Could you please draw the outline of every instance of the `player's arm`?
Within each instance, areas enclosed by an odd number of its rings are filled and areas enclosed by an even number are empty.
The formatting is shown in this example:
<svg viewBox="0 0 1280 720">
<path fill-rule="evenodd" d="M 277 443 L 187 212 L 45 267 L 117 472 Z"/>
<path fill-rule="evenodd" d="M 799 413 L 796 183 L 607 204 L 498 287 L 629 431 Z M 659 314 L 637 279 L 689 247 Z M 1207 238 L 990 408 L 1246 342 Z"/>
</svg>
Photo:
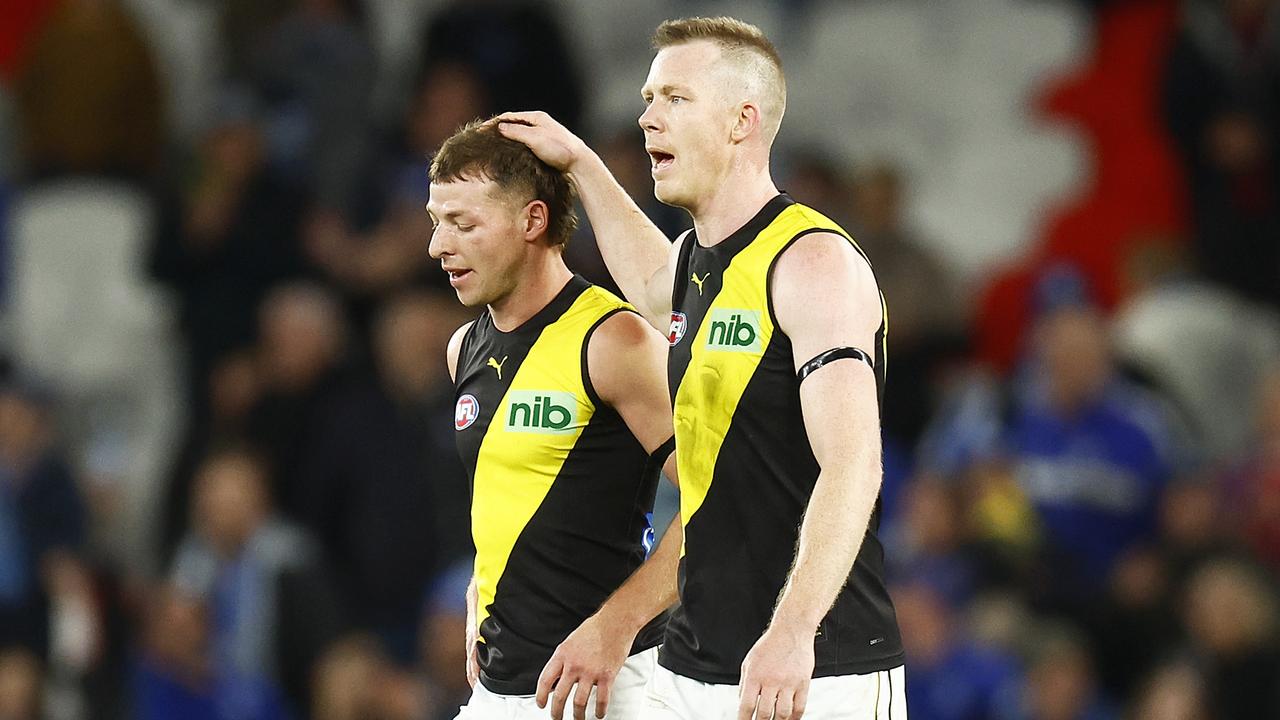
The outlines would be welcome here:
<svg viewBox="0 0 1280 720">
<path fill-rule="evenodd" d="M 674 269 L 672 243 L 649 219 L 615 179 L 600 157 L 580 139 L 544 112 L 504 113 L 498 118 L 500 133 L 525 144 L 544 162 L 569 174 L 577 188 L 608 269 L 625 296 L 654 327 L 665 334 L 669 328 Z"/>
<path fill-rule="evenodd" d="M 878 495 L 881 478 L 880 423 L 875 373 L 869 364 L 852 356 L 823 363 L 802 380 L 799 391 L 805 428 L 820 471 L 801 526 L 795 559 L 768 628 L 744 660 L 739 718 L 771 717 L 776 708 L 779 717 L 799 718 L 803 712 L 813 668 L 815 632 L 850 575 Z M 879 293 L 870 267 L 843 237 L 819 232 L 798 240 L 778 261 L 773 280 L 774 308 L 780 327 L 790 337 L 797 371 L 828 350 L 853 347 L 874 358 L 876 332 L 882 319 Z"/>
<path fill-rule="evenodd" d="M 478 638 L 477 613 L 478 595 L 474 574 L 469 583 L 466 593 L 467 619 L 465 642 L 466 642 L 466 677 L 473 688 L 479 679 L 478 653 L 477 646 Z M 463 324 L 451 337 L 446 348 L 447 366 L 451 379 L 456 381 L 457 365 L 463 339 L 474 321 Z"/>
<path fill-rule="evenodd" d="M 598 610 L 560 644 L 539 677 L 536 700 L 541 708 L 551 701 L 551 717 L 560 720 L 573 687 L 574 718 L 584 718 L 591 688 L 597 691 L 595 717 L 605 716 L 612 682 L 628 656 L 636 635 L 649 621 L 676 602 L 679 556 L 683 532 L 678 517 L 669 527 L 656 550 Z M 667 342 L 635 314 L 625 312 L 615 314 L 599 326 L 589 340 L 587 364 L 591 382 L 601 400 L 616 410 L 647 452 L 659 462 L 669 461 L 661 455 L 670 451 L 673 423 L 665 369 Z"/>
</svg>

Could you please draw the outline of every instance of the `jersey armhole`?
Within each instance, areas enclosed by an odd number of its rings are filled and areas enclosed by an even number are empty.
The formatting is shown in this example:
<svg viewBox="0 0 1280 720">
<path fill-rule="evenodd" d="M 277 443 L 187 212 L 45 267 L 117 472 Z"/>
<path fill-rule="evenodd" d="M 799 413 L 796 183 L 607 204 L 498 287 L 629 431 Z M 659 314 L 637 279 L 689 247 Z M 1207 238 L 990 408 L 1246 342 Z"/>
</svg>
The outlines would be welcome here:
<svg viewBox="0 0 1280 720">
<path fill-rule="evenodd" d="M 836 228 L 818 227 L 810 227 L 792 236 L 772 258 L 767 271 L 765 287 L 766 304 L 770 319 L 777 332 L 786 335 L 782 331 L 775 310 L 772 288 L 772 281 L 778 262 L 788 249 L 803 237 L 817 233 L 829 233 L 839 235 L 849 243 L 869 265 L 869 261 L 861 249 L 848 235 Z"/>
<path fill-rule="evenodd" d="M 458 356 L 455 360 L 455 385 L 463 376 L 464 361 L 468 360 L 470 349 L 473 342 L 473 338 L 479 325 L 480 318 L 472 320 L 459 345 L 459 349 Z"/>
<path fill-rule="evenodd" d="M 585 333 L 583 338 L 580 355 L 580 367 L 583 388 L 588 398 L 597 409 L 604 405 L 594 387 L 590 377 L 588 356 L 590 341 L 594 333 L 604 322 L 618 313 L 627 312 L 639 315 L 634 309 L 626 306 L 611 309 L 598 318 Z"/>
<path fill-rule="evenodd" d="M 681 245 L 679 251 L 672 288 L 671 306 L 674 312 L 679 306 L 679 301 L 683 299 L 689 280 L 689 268 L 692 256 L 693 229 L 689 229 L 682 233 L 675 242 Z"/>
</svg>

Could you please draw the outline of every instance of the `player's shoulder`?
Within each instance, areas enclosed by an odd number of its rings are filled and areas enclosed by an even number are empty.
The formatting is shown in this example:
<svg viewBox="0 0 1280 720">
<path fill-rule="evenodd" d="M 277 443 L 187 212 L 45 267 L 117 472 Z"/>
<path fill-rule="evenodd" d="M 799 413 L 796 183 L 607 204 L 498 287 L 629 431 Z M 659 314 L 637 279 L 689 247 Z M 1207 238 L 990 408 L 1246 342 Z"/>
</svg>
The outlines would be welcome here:
<svg viewBox="0 0 1280 720">
<path fill-rule="evenodd" d="M 471 320 L 466 322 L 453 333 L 447 345 L 446 351 L 448 368 L 451 376 L 456 378 L 457 365 L 461 352 L 463 344 L 468 333 L 475 324 L 476 320 Z"/>
<path fill-rule="evenodd" d="M 872 273 L 870 264 L 848 236 L 832 229 L 814 229 L 795 238 L 783 249 L 778 258 L 775 273 L 785 276 L 794 274 L 801 283 L 825 278 L 838 279 L 843 278 L 851 282 L 870 277 Z"/>
<path fill-rule="evenodd" d="M 583 296 L 593 307 L 607 312 L 619 309 L 634 309 L 628 302 L 604 287 L 591 283 L 583 290 Z"/>
<path fill-rule="evenodd" d="M 586 369 L 595 392 L 607 403 L 611 404 L 620 398 L 650 385 L 642 380 L 646 373 L 661 373 L 660 369 L 666 356 L 667 340 L 637 312 L 625 310 L 610 314 L 596 326 L 588 340 L 586 351 Z"/>
<path fill-rule="evenodd" d="M 870 265 L 846 236 L 833 232 L 815 231 L 796 238 L 777 260 L 769 290 L 772 308 L 779 323 L 788 334 L 806 328 L 818 328 L 838 317 L 845 318 L 858 327 L 876 327 L 883 321 L 883 310 L 880 292 Z M 817 307 L 823 311 L 815 313 Z"/>
<path fill-rule="evenodd" d="M 477 320 L 469 320 L 456 329 L 451 336 L 448 345 L 450 353 L 456 356 L 467 334 L 475 324 Z"/>
<path fill-rule="evenodd" d="M 595 332 L 595 336 L 603 337 L 605 341 L 624 346 L 640 345 L 651 337 L 661 337 L 649 322 L 640 316 L 634 308 L 629 305 L 622 305 L 617 312 L 604 318 Z"/>
</svg>

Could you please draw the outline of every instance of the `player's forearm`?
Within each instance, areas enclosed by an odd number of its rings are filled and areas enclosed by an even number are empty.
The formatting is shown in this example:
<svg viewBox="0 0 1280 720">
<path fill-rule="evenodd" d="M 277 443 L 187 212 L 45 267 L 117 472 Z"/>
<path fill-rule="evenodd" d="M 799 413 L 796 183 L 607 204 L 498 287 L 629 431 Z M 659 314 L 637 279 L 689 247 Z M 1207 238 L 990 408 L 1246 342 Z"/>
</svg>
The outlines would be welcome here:
<svg viewBox="0 0 1280 720">
<path fill-rule="evenodd" d="M 475 576 L 473 575 L 468 585 L 466 592 L 466 604 L 468 616 L 468 622 L 474 625 L 474 620 L 478 615 L 478 591 Z"/>
<path fill-rule="evenodd" d="M 667 530 L 658 546 L 650 556 L 601 607 L 599 614 L 606 616 L 621 629 L 634 634 L 660 613 L 675 604 L 678 598 L 677 581 L 680 553 L 683 537 L 682 526 L 678 515 Z"/>
<path fill-rule="evenodd" d="M 599 157 L 593 154 L 579 160 L 570 173 L 576 186 L 594 232 L 602 256 L 610 273 L 627 299 L 649 320 L 665 334 L 669 325 L 669 308 L 655 307 L 649 289 L 650 281 L 657 275 L 666 271 L 671 242 L 653 223 L 619 184 Z"/>
<path fill-rule="evenodd" d="M 822 472 L 819 476 L 801 527 L 796 559 L 775 610 L 771 625 L 812 633 L 829 611 L 847 580 L 859 551 L 873 511 L 880 484 L 880 457 L 878 451 L 863 462 Z"/>
</svg>

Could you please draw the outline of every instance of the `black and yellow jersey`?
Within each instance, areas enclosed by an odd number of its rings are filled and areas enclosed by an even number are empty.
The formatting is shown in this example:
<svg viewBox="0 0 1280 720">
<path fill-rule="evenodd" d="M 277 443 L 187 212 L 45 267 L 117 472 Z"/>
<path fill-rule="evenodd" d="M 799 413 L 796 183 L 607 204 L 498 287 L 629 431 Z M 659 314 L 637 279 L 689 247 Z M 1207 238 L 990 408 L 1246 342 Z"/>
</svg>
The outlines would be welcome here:
<svg viewBox="0 0 1280 720">
<path fill-rule="evenodd" d="M 646 471 L 647 453 L 617 412 L 601 402 L 592 387 L 587 369 L 587 345 L 592 332 L 612 314 L 633 310 L 618 298 L 575 275 L 548 306 L 511 333 L 497 330 L 487 310 L 464 335 L 457 362 L 455 427 L 458 448 L 470 478 L 482 682 L 492 692 L 510 695 L 534 694 L 538 677 L 557 645 L 599 606 L 643 561 L 652 536 L 650 521 L 658 473 Z M 638 634 L 633 653 L 660 643 L 663 622 L 656 620 Z"/>
<path fill-rule="evenodd" d="M 793 560 L 802 520 L 819 472 L 804 425 L 790 339 L 778 328 L 769 288 L 776 260 L 798 237 L 821 230 L 849 236 L 831 220 L 781 194 L 769 202 L 751 221 L 715 247 L 701 247 L 691 231 L 682 241 L 674 284 L 669 381 L 672 391 L 685 549 L 681 563 L 680 604 L 671 617 L 659 662 L 672 671 L 707 683 L 737 683 L 744 658 L 767 626 Z M 893 668 L 904 661 L 893 605 L 883 583 L 883 549 L 876 536 L 880 513 L 879 500 L 847 583 L 815 636 L 815 677 L 863 673 Z M 886 320 L 880 324 L 873 353 L 878 395 L 883 396 Z"/>
</svg>

